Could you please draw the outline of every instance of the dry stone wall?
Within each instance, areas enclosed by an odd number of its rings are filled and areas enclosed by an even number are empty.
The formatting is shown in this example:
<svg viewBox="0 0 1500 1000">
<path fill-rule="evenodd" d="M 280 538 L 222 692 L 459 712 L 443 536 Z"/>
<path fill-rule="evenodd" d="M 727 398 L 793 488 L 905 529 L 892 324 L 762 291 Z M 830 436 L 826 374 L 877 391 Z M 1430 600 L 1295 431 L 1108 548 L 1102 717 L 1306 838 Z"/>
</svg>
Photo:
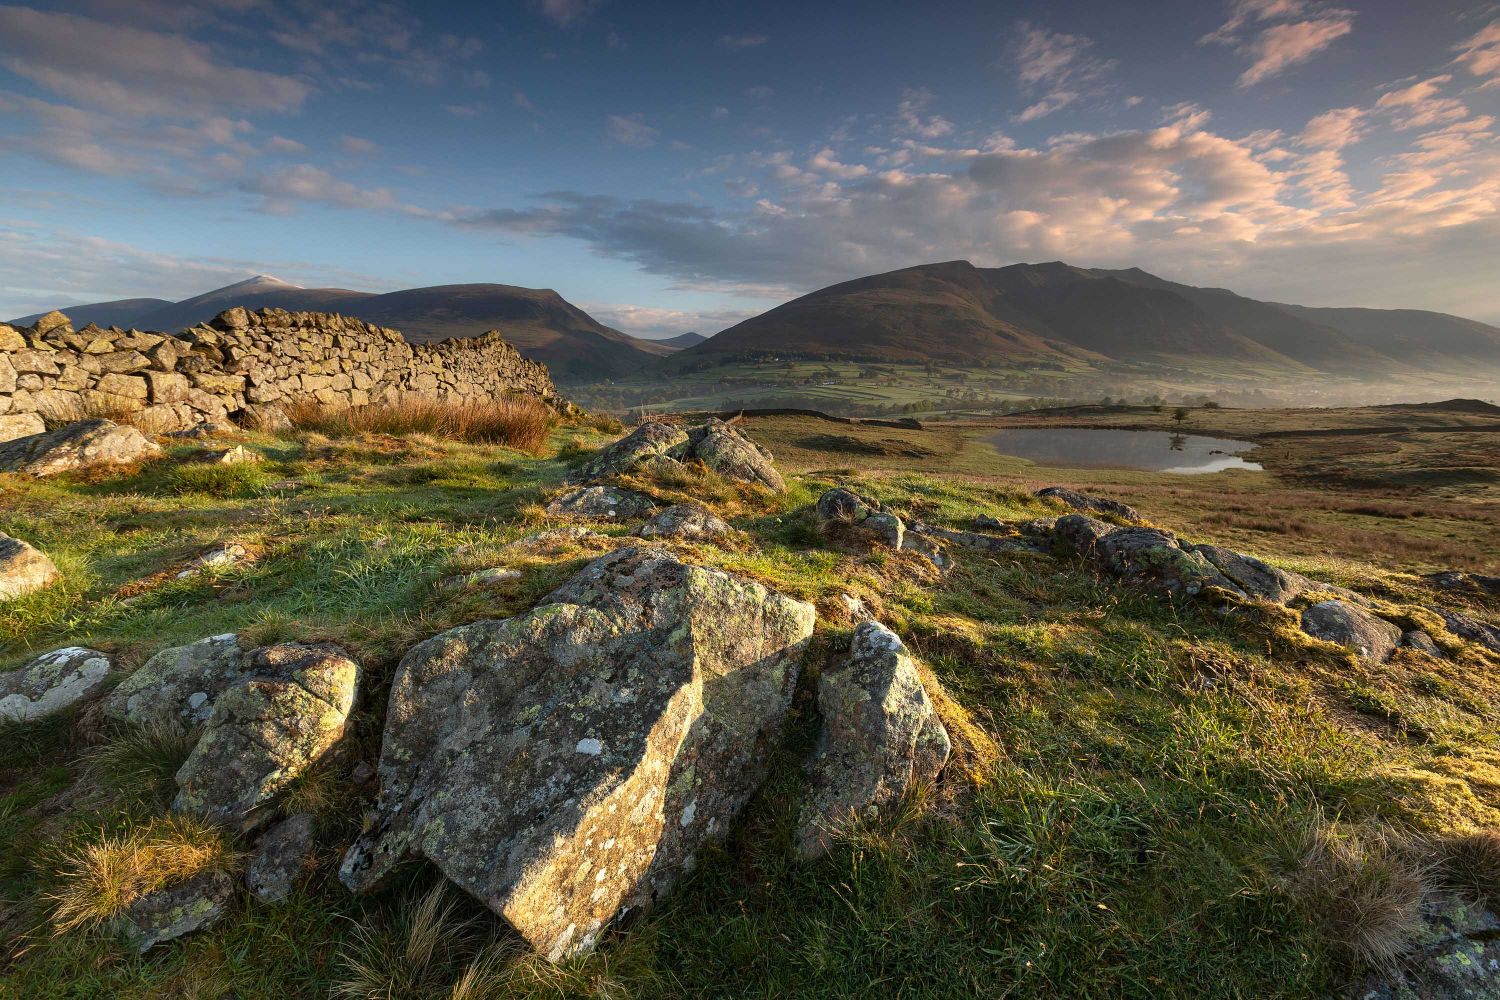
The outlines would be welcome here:
<svg viewBox="0 0 1500 1000">
<path fill-rule="evenodd" d="M 334 314 L 235 308 L 205 324 L 174 335 L 92 326 L 75 331 L 65 314 L 53 311 L 27 330 L 0 324 L 0 442 L 40 432 L 46 423 L 127 413 L 145 430 L 159 432 L 183 429 L 204 421 L 273 419 L 281 406 L 310 399 L 326 405 L 367 405 L 408 394 L 473 402 L 509 393 L 534 395 L 564 409 L 545 365 L 525 359 L 497 333 L 424 345 L 410 345 L 399 332 Z"/>
</svg>

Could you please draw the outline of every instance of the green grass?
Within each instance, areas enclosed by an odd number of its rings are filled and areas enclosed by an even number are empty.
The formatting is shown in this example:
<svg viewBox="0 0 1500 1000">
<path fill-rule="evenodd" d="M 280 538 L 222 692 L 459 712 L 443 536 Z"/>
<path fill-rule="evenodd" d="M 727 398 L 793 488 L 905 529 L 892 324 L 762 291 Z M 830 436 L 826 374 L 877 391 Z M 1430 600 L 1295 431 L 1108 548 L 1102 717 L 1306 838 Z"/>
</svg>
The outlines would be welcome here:
<svg viewBox="0 0 1500 1000">
<path fill-rule="evenodd" d="M 159 823 L 184 746 L 176 734 L 104 729 L 86 710 L 45 724 L 0 729 L 0 898 L 15 902 L 0 920 L 9 962 L 0 968 L 0 997 L 327 996 L 349 985 L 412 997 L 854 997 L 885 996 L 1255 997 L 1328 995 L 1365 967 L 1358 931 L 1328 917 L 1354 892 L 1399 909 L 1404 856 L 1379 846 L 1399 831 L 1439 843 L 1500 825 L 1500 673 L 1402 656 L 1378 670 L 1299 636 L 1285 610 L 1246 606 L 1232 616 L 1131 591 L 1079 564 L 1038 555 L 961 556 L 953 573 L 938 580 L 908 557 L 847 544 L 822 532 L 808 508 L 824 487 L 844 481 L 922 520 L 963 528 L 976 513 L 1011 519 L 1058 513 L 1029 495 L 1036 478 L 960 433 L 857 431 L 931 443 L 932 459 L 828 454 L 792 445 L 827 425 L 751 421 L 790 475 L 788 493 L 773 498 L 702 473 L 630 479 L 666 499 L 700 498 L 742 532 L 682 552 L 820 604 L 820 627 L 772 775 L 732 833 L 664 903 L 627 923 L 595 953 L 554 968 L 526 953 L 498 920 L 454 890 L 423 908 L 439 878 L 416 864 L 375 897 L 351 898 L 332 874 L 371 794 L 349 783 L 350 761 L 377 759 L 387 688 L 397 660 L 413 643 L 453 624 L 523 612 L 599 550 L 507 557 L 504 543 L 552 524 L 540 508 L 578 456 L 607 438 L 584 427 L 559 428 L 541 454 L 422 438 L 246 437 L 269 461 L 223 479 L 169 457 L 122 478 L 3 481 L 0 529 L 37 542 L 65 570 L 62 586 L 0 607 L 1 667 L 67 642 L 108 649 L 127 670 L 161 648 L 232 630 L 255 642 L 320 638 L 345 644 L 367 671 L 348 756 L 298 782 L 296 804 L 318 814 L 318 868 L 282 907 L 243 898 L 220 926 L 137 958 L 99 929 L 54 935 L 46 928 L 67 856 Z M 849 832 L 823 860 L 802 862 L 792 849 L 805 755 L 816 738 L 815 675 L 849 635 L 835 601 L 854 592 L 903 637 L 946 694 L 939 704 L 955 740 L 955 764 L 938 788 Z M 1406 604 L 1426 599 L 1407 574 L 1340 534 L 1305 556 L 1299 538 L 1263 533 L 1266 546 L 1240 546 Z M 1241 496 L 1238 479 L 1191 484 L 1142 474 L 1122 477 L 1127 499 L 1195 539 L 1219 541 L 1205 515 Z M 178 581 L 171 570 L 228 537 L 255 547 L 258 559 L 226 572 Z M 435 581 L 505 560 L 523 571 L 519 581 L 456 595 L 438 592 Z M 1476 893 L 1490 891 L 1473 860 L 1448 863 Z M 1441 857 L 1490 858 L 1487 841 Z M 1263 486 L 1257 500 L 1272 512 L 1283 487 Z M 1315 527 L 1351 514 L 1307 508 Z M 421 926 L 456 929 L 428 948 Z M 1378 518 L 1400 531 L 1420 518 Z"/>
</svg>

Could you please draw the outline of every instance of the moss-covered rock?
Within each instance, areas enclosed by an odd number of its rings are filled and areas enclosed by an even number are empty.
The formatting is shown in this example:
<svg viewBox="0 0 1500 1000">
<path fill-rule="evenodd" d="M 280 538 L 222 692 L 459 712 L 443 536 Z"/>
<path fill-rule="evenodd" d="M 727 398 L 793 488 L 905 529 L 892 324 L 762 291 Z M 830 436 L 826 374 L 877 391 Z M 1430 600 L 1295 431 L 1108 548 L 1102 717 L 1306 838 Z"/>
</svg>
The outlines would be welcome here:
<svg viewBox="0 0 1500 1000">
<path fill-rule="evenodd" d="M 29 721 L 45 718 L 65 710 L 89 695 L 106 679 L 112 668 L 112 662 L 108 654 L 95 650 L 76 646 L 55 650 L 38 657 L 20 669 L 0 674 L 0 720 Z"/>
<path fill-rule="evenodd" d="M 236 635 L 231 633 L 211 637 L 183 646 L 167 648 L 155 654 L 111 691 L 102 704 L 103 712 L 114 720 L 137 726 L 193 725 L 207 721 L 217 698 L 225 689 L 243 677 L 241 665 L 243 654 Z"/>
</svg>

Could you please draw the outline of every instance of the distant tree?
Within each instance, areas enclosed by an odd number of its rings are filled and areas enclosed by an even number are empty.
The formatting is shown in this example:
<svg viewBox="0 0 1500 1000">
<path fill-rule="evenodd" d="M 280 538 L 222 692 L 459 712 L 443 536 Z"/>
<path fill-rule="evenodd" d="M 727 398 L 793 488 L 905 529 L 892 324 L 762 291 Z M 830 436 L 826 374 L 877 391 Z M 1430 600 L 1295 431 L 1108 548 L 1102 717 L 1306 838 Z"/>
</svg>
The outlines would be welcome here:
<svg viewBox="0 0 1500 1000">
<path fill-rule="evenodd" d="M 1180 426 L 1186 420 L 1189 415 L 1189 411 L 1183 407 L 1179 407 L 1174 410 L 1172 416 L 1173 420 Z"/>
</svg>

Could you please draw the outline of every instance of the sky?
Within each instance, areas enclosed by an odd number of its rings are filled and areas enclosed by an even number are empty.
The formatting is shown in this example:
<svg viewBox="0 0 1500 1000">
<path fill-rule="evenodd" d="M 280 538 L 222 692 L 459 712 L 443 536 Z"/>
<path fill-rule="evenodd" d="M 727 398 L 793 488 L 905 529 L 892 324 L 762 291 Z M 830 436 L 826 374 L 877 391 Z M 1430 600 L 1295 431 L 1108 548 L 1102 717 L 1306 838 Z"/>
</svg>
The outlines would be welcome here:
<svg viewBox="0 0 1500 1000">
<path fill-rule="evenodd" d="M 179 299 L 261 272 L 299 284 L 372 290 L 483 281 L 553 288 L 603 321 L 642 337 L 715 332 L 797 295 L 852 276 L 964 257 L 982 266 L 1061 259 L 1082 266 L 1138 266 L 1166 277 L 1283 302 L 1438 309 L 1500 324 L 1500 3 L 1284 0 L 835 3 L 567 0 L 472 3 L 88 0 L 64 5 L 0 6 L 0 318 L 71 303 L 140 296 Z"/>
</svg>

